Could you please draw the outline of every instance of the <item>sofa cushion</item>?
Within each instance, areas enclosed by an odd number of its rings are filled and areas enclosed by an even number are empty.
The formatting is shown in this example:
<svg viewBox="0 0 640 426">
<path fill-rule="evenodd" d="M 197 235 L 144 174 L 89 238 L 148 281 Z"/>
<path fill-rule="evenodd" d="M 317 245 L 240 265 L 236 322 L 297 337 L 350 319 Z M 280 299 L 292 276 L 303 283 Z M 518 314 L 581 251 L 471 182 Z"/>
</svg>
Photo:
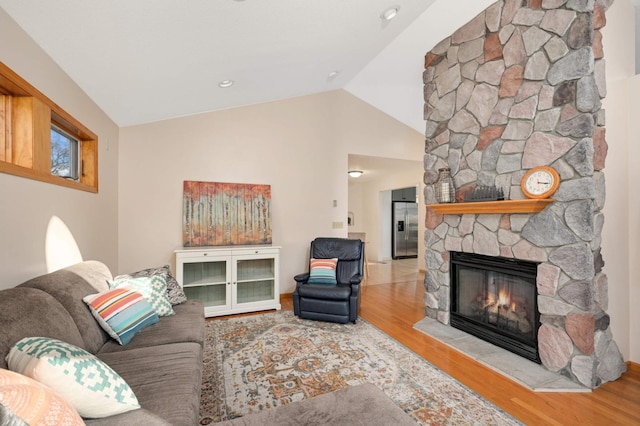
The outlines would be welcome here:
<svg viewBox="0 0 640 426">
<path fill-rule="evenodd" d="M 124 351 L 136 348 L 148 347 L 174 343 L 192 342 L 203 346 L 204 342 L 205 327 L 204 314 L 204 307 L 201 301 L 195 300 L 190 300 L 185 303 L 173 307 L 176 315 L 165 317 L 161 317 L 159 323 L 152 325 L 137 333 L 134 338 L 127 346 L 123 347 L 113 340 L 106 342 L 104 346 L 100 349 L 99 354 L 113 352 Z"/>
<path fill-rule="evenodd" d="M 84 341 L 82 347 L 91 353 L 96 353 L 110 338 L 108 334 L 104 331 L 92 315 L 89 309 L 83 301 L 83 297 L 96 293 L 96 289 L 83 278 L 77 274 L 67 269 L 62 269 L 39 277 L 33 278 L 17 287 L 24 287 L 37 288 L 48 293 L 60 302 L 69 313 L 73 319 Z"/>
<path fill-rule="evenodd" d="M 131 426 L 173 426 L 173 425 L 150 411 L 142 408 L 136 410 L 116 415 L 103 418 L 91 419 L 84 419 L 85 425 L 100 426 L 112 426 L 116 425 Z"/>
<path fill-rule="evenodd" d="M 102 353 L 97 355 L 116 371 L 131 387 L 135 393 L 142 408 L 149 410 L 169 423 L 177 426 L 198 424 L 202 371 L 202 347 L 196 343 L 178 343 L 152 347 L 131 349 L 120 352 Z"/>
<path fill-rule="evenodd" d="M 171 273 L 169 265 L 165 265 L 161 267 L 149 268 L 128 274 L 116 276 L 115 279 L 119 279 L 125 277 L 131 277 L 135 278 L 140 277 L 146 277 L 161 274 L 166 274 L 167 293 L 171 304 L 175 305 L 183 303 L 187 301 L 187 298 L 182 288 Z"/>
<path fill-rule="evenodd" d="M 293 403 L 259 411 L 257 413 L 218 423 L 215 426 L 252 426 L 275 425 L 382 425 L 407 426 L 415 426 L 416 422 L 390 399 L 384 392 L 371 383 L 364 383 Z"/>
<path fill-rule="evenodd" d="M 5 425 L 21 424 L 45 426 L 56 426 L 61 425 L 76 426 L 85 425 L 80 416 L 70 404 L 63 398 L 44 385 L 26 376 L 8 370 L 0 369 L 0 408 L 5 408 L 6 412 L 0 412 L 0 424 Z"/>
<path fill-rule="evenodd" d="M 25 337 L 35 336 L 52 337 L 80 347 L 84 345 L 83 339 L 70 314 L 57 300 L 47 293 L 35 288 L 20 288 L 5 289 L 0 292 L 0 368 L 8 368 L 5 358 L 11 348 L 16 342 Z"/>
<path fill-rule="evenodd" d="M 156 312 L 142 294 L 130 288 L 117 288 L 96 294 L 86 296 L 82 299 L 89 307 L 93 315 L 104 330 L 121 345 L 127 345 L 136 333 L 151 325 L 156 324 L 159 320 Z"/>
<path fill-rule="evenodd" d="M 131 277 L 118 278 L 109 281 L 109 288 L 114 289 L 125 287 L 131 287 L 142 294 L 159 316 L 167 316 L 176 314 L 173 310 L 167 294 L 166 274 L 158 274 L 147 277 L 139 277 L 135 278 Z"/>
<path fill-rule="evenodd" d="M 22 339 L 12 347 L 7 358 L 9 369 L 32 378 L 47 386 L 64 398 L 84 417 L 99 418 L 134 410 L 140 407 L 136 396 L 126 382 L 106 364 L 95 356 L 80 348 L 55 339 L 40 337 L 28 337 Z"/>
<path fill-rule="evenodd" d="M 108 290 L 108 286 L 107 281 L 113 279 L 111 272 L 105 264 L 99 261 L 93 260 L 89 260 L 64 268 L 64 269 L 76 274 L 82 278 L 99 292 Z"/>
</svg>

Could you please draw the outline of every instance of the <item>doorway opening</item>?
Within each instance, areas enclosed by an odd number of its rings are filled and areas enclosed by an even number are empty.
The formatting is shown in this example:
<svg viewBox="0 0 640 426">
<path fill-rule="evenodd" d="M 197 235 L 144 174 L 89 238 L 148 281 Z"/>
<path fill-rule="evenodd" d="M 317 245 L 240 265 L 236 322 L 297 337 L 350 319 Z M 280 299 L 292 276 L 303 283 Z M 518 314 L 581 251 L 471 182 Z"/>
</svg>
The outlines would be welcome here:
<svg viewBox="0 0 640 426">
<path fill-rule="evenodd" d="M 426 211 L 422 195 L 424 186 L 422 179 L 424 171 L 423 161 L 397 159 L 349 154 L 347 168 L 344 174 L 348 184 L 348 204 L 344 212 L 348 226 L 345 234 L 352 233 L 366 233 L 366 254 L 369 265 L 392 262 L 392 233 L 393 229 L 392 216 L 392 194 L 395 189 L 412 188 L 411 200 L 404 201 L 417 201 L 418 213 L 417 229 L 414 233 L 418 242 L 416 270 L 425 270 L 424 233 L 424 218 Z M 347 174 L 347 170 L 359 170 L 363 172 L 359 177 L 355 178 Z"/>
<path fill-rule="evenodd" d="M 418 225 L 419 220 L 418 211 L 418 204 L 416 201 L 416 186 L 392 190 L 392 248 L 392 259 L 397 260 L 397 259 L 418 258 L 418 236 L 419 238 Z"/>
</svg>

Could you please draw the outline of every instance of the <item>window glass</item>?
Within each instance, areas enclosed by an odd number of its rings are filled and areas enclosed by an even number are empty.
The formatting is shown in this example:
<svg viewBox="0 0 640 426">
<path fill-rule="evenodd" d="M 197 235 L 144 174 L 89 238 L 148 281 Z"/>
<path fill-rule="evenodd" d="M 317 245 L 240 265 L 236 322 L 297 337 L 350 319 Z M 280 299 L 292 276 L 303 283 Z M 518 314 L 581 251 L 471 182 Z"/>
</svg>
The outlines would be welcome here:
<svg viewBox="0 0 640 426">
<path fill-rule="evenodd" d="M 57 127 L 52 125 L 51 130 L 51 174 L 57 176 L 74 180 L 79 180 L 79 141 Z"/>
</svg>

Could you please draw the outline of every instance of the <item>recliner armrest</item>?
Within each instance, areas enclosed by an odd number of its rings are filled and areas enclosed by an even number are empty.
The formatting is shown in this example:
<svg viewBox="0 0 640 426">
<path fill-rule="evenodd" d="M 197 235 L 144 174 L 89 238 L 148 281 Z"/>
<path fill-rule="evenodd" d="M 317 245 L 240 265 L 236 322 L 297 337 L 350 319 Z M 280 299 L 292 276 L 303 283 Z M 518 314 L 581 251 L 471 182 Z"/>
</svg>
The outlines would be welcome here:
<svg viewBox="0 0 640 426">
<path fill-rule="evenodd" d="M 305 283 L 308 281 L 310 274 L 309 272 L 300 274 L 294 276 L 294 280 L 299 283 Z"/>
<path fill-rule="evenodd" d="M 350 280 L 350 284 L 360 284 L 362 280 L 362 276 L 358 274 L 353 276 L 352 276 Z"/>
</svg>

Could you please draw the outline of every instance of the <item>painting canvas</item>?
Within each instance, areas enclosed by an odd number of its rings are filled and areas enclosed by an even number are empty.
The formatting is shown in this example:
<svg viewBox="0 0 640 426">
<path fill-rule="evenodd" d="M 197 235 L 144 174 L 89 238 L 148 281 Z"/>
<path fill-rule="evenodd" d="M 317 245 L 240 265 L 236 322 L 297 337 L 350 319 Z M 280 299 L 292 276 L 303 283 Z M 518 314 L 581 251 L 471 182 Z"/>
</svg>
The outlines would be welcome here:
<svg viewBox="0 0 640 426">
<path fill-rule="evenodd" d="M 184 181 L 183 204 L 183 247 L 240 245 L 271 244 L 272 240 L 270 207 L 271 201 L 271 190 L 270 185 L 263 185 L 211 182 Z"/>
</svg>

